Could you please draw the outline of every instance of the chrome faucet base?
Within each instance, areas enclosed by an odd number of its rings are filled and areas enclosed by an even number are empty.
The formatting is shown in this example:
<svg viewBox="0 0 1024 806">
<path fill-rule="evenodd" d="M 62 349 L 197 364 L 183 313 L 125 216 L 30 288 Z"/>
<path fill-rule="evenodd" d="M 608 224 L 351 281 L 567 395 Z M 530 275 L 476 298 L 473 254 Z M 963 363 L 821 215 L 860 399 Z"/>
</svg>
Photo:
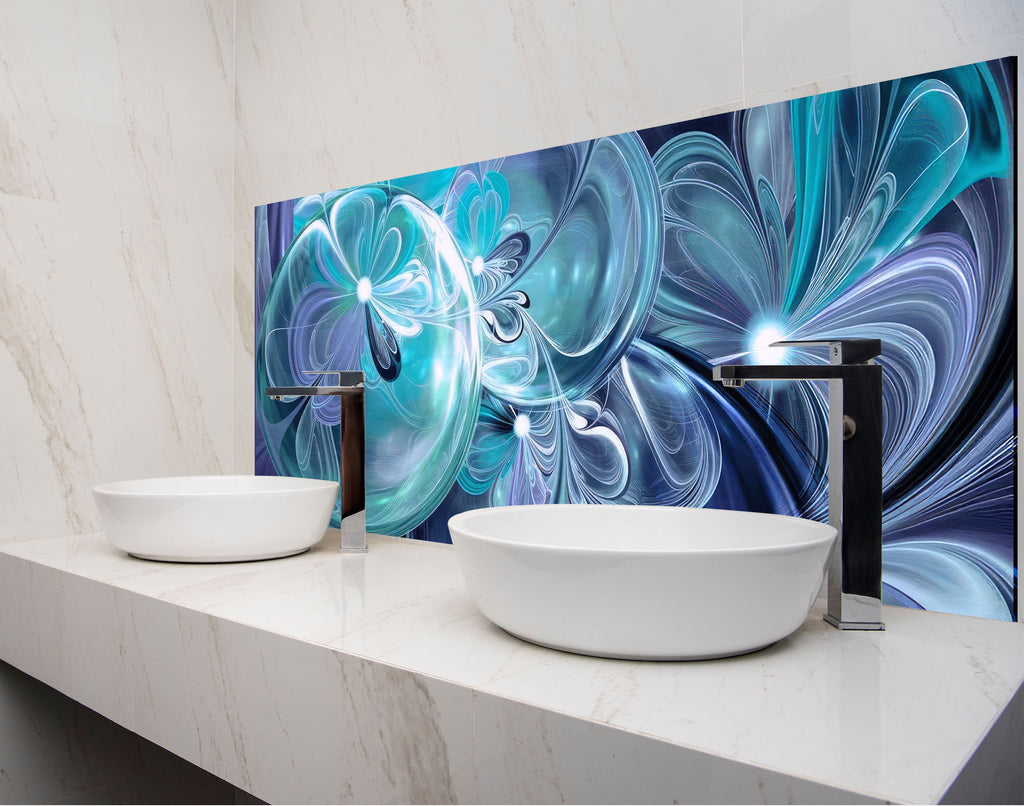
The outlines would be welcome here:
<svg viewBox="0 0 1024 806">
<path fill-rule="evenodd" d="M 366 534 L 366 514 L 365 509 L 343 517 L 339 531 L 339 551 L 347 553 L 367 553 Z"/>
<path fill-rule="evenodd" d="M 838 629 L 843 630 L 882 631 L 886 629 L 885 624 L 880 621 L 859 622 L 849 621 L 842 621 L 827 613 L 823 615 L 823 620 Z"/>
</svg>

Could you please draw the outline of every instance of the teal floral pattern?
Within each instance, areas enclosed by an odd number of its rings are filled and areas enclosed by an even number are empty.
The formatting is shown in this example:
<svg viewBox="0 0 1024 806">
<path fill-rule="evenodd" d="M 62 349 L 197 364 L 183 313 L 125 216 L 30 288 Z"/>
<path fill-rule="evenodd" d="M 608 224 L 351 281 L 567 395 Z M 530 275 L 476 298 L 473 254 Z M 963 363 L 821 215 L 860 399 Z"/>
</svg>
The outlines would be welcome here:
<svg viewBox="0 0 1024 806">
<path fill-rule="evenodd" d="M 367 519 L 371 531 L 447 541 L 447 517 L 467 508 L 524 503 L 608 503 L 739 508 L 825 519 L 827 511 L 827 388 L 813 383 L 753 383 L 732 391 L 711 382 L 712 366 L 727 362 L 807 363 L 825 360 L 810 350 L 770 346 L 782 339 L 881 338 L 884 379 L 884 597 L 889 603 L 1012 620 L 1016 604 L 1015 468 L 1014 62 L 1005 59 L 497 159 L 256 208 L 257 368 L 257 472 L 336 478 L 339 404 L 331 398 L 270 401 L 261 388 L 310 381 L 303 372 L 360 368 L 367 376 Z"/>
</svg>

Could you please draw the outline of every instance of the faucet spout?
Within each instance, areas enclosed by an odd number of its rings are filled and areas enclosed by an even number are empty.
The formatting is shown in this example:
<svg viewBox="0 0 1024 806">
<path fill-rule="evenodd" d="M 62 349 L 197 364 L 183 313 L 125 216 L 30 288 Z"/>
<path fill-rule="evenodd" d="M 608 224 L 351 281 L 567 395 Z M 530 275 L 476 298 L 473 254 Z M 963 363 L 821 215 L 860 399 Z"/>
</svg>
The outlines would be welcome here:
<svg viewBox="0 0 1024 806">
<path fill-rule="evenodd" d="M 839 533 L 837 548 L 833 552 L 828 569 L 826 621 L 840 629 L 881 630 L 882 526 L 882 368 L 872 360 L 881 354 L 881 343 L 877 338 L 817 341 L 779 341 L 770 346 L 826 346 L 831 363 L 819 365 L 724 365 L 713 367 L 713 378 L 728 387 L 740 387 L 749 380 L 782 381 L 828 380 L 829 384 L 829 522 Z"/>
<path fill-rule="evenodd" d="M 854 380 L 867 377 L 881 369 L 877 366 L 873 364 L 839 365 L 832 364 L 822 365 L 721 365 L 713 367 L 713 379 L 722 382 L 725 387 L 742 387 L 745 382 L 754 380 L 773 381 Z M 775 342 L 771 346 L 783 345 L 785 342 Z"/>
</svg>

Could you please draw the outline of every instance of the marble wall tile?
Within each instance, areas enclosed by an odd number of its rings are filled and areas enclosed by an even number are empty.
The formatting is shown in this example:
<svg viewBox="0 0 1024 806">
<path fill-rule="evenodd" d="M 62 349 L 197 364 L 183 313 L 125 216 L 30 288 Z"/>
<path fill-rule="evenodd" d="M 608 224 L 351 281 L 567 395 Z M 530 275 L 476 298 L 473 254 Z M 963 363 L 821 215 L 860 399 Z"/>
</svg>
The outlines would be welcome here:
<svg viewBox="0 0 1024 806">
<path fill-rule="evenodd" d="M 429 100 L 422 113 L 428 120 L 441 111 L 454 124 L 440 131 L 424 130 L 424 152 L 437 155 L 438 167 L 637 129 L 658 120 L 686 118 L 708 104 L 739 97 L 741 62 L 736 33 L 740 26 L 740 4 L 733 2 L 674 2 L 662 0 L 643 0 L 628 4 L 527 3 L 519 2 L 485 4 L 424 2 L 423 9 L 441 63 L 431 64 L 432 82 L 448 96 Z"/>
<path fill-rule="evenodd" d="M 849 17 L 853 13 L 848 2 L 824 2 L 820 0 L 796 0 L 787 4 L 785 13 L 779 13 L 778 4 L 754 1 L 745 3 L 743 18 L 744 72 L 745 97 L 776 89 L 842 74 L 852 67 Z"/>
<path fill-rule="evenodd" d="M 58 3 L 9 2 L 0 7 L 0 361 L 6 403 L 0 447 L 11 459 L 0 473 L 0 539 L 85 532 L 98 528 L 89 488 L 100 480 L 177 472 L 217 472 L 230 466 L 232 447 L 231 404 L 234 303 L 231 293 L 233 161 L 234 12 L 231 0 L 192 0 L 171 4 L 141 4 L 124 0 L 64 0 Z"/>
<path fill-rule="evenodd" d="M 181 222 L 230 224 L 233 55 L 233 7 L 224 0 L 193 0 L 169 4 L 138 3 L 129 1 L 65 0 L 59 3 L 7 2 L 0 9 L 0 105 L 4 120 L 0 144 L 0 192 Z"/>
<path fill-rule="evenodd" d="M 618 3 L 516 2 L 479 4 L 468 0 L 334 3 L 323 0 L 243 0 L 238 4 L 236 172 L 236 202 L 245 208 L 286 198 L 632 129 L 667 116 L 677 119 L 710 104 L 740 98 L 739 2 L 643 0 L 625 7 Z"/>
<path fill-rule="evenodd" d="M 255 423 L 254 406 L 255 384 L 255 330 L 254 219 L 253 206 L 235 217 L 243 224 L 234 231 L 232 296 L 234 314 L 232 364 L 232 472 L 246 474 L 253 473 L 255 450 Z M 246 269 L 246 260 L 252 264 Z"/>
<path fill-rule="evenodd" d="M 96 211 L 80 211 L 74 205 L 0 195 L 0 260 L 6 268 L 0 279 L 0 353 L 6 389 L 5 422 L 14 426 L 0 430 L 0 443 L 13 460 L 0 468 L 0 539 L 86 532 L 98 528 L 90 487 L 100 481 L 179 472 L 219 472 L 231 464 L 232 300 L 230 289 L 230 237 L 223 229 Z"/>
<path fill-rule="evenodd" d="M 744 106 L 769 102 L 780 93 L 792 92 L 788 97 L 798 97 L 981 60 L 1019 54 L 1024 32 L 1024 8 L 1012 0 L 958 0 L 941 3 L 919 0 L 792 0 L 781 13 L 778 3 L 767 0 L 746 0 L 743 10 Z"/>
</svg>

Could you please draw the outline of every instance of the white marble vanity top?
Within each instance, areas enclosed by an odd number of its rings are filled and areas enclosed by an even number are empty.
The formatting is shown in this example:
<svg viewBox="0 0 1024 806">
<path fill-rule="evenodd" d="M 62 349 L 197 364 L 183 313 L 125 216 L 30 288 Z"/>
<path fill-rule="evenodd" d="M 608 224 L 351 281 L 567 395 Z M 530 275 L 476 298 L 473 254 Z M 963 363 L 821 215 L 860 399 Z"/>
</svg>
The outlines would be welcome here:
<svg viewBox="0 0 1024 806">
<path fill-rule="evenodd" d="M 985 775 L 1004 775 L 998 764 L 1024 761 L 1021 739 L 1024 726 L 1024 626 L 886 607 L 886 632 L 840 632 L 826 625 L 815 611 L 798 633 L 763 651 L 726 660 L 657 663 L 594 659 L 537 647 L 509 636 L 485 620 L 471 602 L 451 546 L 372 536 L 366 555 L 341 555 L 325 543 L 302 555 L 273 561 L 214 565 L 159 564 L 127 557 L 98 535 L 0 543 L 0 657 L 114 720 L 265 799 L 293 802 L 451 802 L 861 801 L 938 802 L 965 768 L 959 787 Z M 974 752 L 1002 716 L 983 753 Z"/>
</svg>

